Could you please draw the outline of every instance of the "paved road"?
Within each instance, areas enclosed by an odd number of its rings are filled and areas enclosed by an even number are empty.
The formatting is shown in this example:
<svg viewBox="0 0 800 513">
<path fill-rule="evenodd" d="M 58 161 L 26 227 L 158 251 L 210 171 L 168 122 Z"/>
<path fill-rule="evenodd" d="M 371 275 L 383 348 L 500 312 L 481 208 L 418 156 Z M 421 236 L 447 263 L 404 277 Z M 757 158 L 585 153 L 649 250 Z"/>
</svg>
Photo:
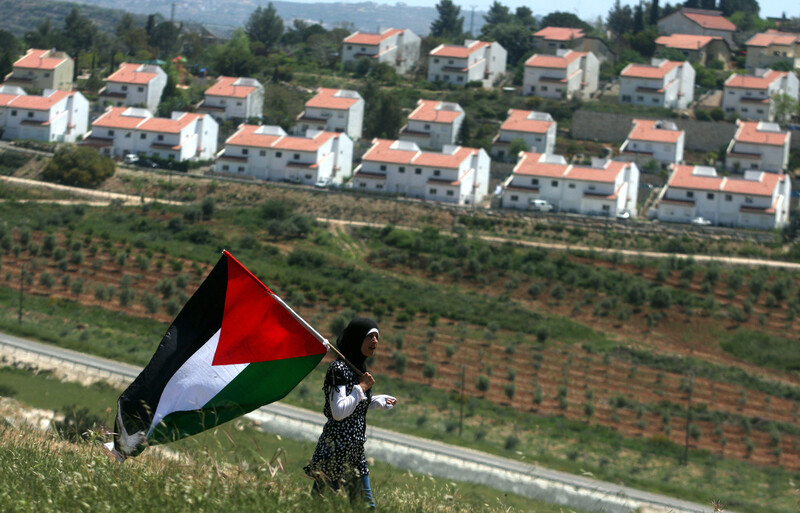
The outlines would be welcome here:
<svg viewBox="0 0 800 513">
<path fill-rule="evenodd" d="M 586 511 L 600 511 L 612 513 L 631 513 L 635 511 L 686 513 L 714 513 L 712 508 L 589 478 L 539 467 L 473 450 L 372 427 L 369 430 L 368 454 L 395 466 L 446 478 L 482 484 L 501 490 Z M 10 360 L 34 358 L 40 367 L 56 366 L 69 367 L 81 373 L 128 383 L 137 376 L 141 369 L 134 366 L 0 333 L 0 352 Z M 306 440 L 315 440 L 325 419 L 321 414 L 275 402 L 248 415 L 266 431 Z"/>
<path fill-rule="evenodd" d="M 795 270 L 800 270 L 800 263 L 773 260 L 696 254 L 665 253 L 661 252 L 596 247 L 570 244 L 541 242 L 499 237 L 484 235 L 477 235 L 476 238 L 489 242 L 564 251 L 580 251 L 610 254 L 616 253 L 628 257 L 641 257 L 658 259 L 665 258 L 692 259 L 699 262 L 715 262 L 728 265 L 756 267 L 762 266 Z M 364 226 L 378 228 L 383 228 L 387 224 L 327 218 L 317 218 L 318 222 L 326 223 L 343 226 Z M 415 231 L 416 228 L 411 227 L 397 226 L 401 229 Z"/>
</svg>

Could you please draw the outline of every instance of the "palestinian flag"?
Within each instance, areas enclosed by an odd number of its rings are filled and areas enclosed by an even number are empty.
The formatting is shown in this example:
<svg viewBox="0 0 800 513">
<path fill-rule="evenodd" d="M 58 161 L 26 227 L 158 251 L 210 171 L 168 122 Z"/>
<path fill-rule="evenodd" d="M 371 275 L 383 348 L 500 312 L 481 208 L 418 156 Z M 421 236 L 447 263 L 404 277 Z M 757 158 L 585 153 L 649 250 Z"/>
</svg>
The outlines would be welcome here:
<svg viewBox="0 0 800 513">
<path fill-rule="evenodd" d="M 170 326 L 150 362 L 119 398 L 113 449 L 122 457 L 136 455 L 148 445 L 162 444 L 199 433 L 284 397 L 314 368 L 326 353 L 328 343 L 228 252 L 223 250 L 222 257 Z"/>
</svg>

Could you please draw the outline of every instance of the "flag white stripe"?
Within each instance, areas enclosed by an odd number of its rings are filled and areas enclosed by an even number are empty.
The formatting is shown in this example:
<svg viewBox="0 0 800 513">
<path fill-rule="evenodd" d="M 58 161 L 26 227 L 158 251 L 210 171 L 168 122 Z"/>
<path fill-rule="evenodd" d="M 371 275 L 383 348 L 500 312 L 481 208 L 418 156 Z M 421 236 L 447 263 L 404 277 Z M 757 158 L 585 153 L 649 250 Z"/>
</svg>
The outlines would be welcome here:
<svg viewBox="0 0 800 513">
<path fill-rule="evenodd" d="M 155 427 L 169 414 L 176 411 L 189 411 L 198 409 L 205 405 L 246 368 L 249 364 L 212 365 L 219 341 L 221 330 L 218 330 L 211 338 L 182 365 L 170 379 L 165 387 L 159 400 L 157 408 L 147 435 L 149 437 Z"/>
</svg>

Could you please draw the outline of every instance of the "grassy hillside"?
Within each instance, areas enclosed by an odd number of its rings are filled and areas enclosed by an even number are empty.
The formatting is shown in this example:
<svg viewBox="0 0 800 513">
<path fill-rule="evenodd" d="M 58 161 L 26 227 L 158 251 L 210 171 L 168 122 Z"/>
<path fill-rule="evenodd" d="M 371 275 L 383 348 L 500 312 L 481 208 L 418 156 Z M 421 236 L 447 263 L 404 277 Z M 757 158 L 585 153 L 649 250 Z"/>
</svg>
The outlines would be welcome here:
<svg viewBox="0 0 800 513">
<path fill-rule="evenodd" d="M 376 421 L 392 428 L 567 470 L 707 503 L 724 496 L 734 510 L 796 511 L 791 485 L 800 477 L 800 385 L 797 374 L 796 316 L 800 292 L 796 274 L 762 268 L 736 268 L 671 258 L 660 261 L 605 255 L 597 251 L 559 251 L 484 240 L 482 236 L 603 248 L 653 248 L 677 243 L 712 254 L 756 251 L 778 257 L 782 248 L 720 231 L 686 231 L 676 239 L 669 230 L 637 232 L 635 225 L 512 215 L 503 216 L 365 196 L 190 178 L 166 178 L 139 172 L 119 172 L 104 188 L 174 197 L 187 205 L 101 208 L 22 203 L 0 204 L 0 328 L 66 346 L 144 365 L 174 315 L 225 247 L 329 338 L 354 313 L 379 318 L 385 339 L 374 363 L 382 390 L 402 398 L 404 407 Z M 295 390 L 289 401 L 319 410 L 320 370 Z M 0 196 L 43 199 L 42 190 L 5 187 Z M 317 217 L 390 224 L 382 227 L 351 226 L 338 222 L 316 223 Z M 20 276 L 26 289 L 22 324 L 17 323 Z M 462 379 L 465 393 L 463 426 L 459 436 Z M 688 466 L 682 460 L 687 432 L 690 447 Z"/>
<path fill-rule="evenodd" d="M 54 27 L 62 27 L 64 19 L 76 6 L 80 14 L 89 19 L 102 31 L 111 33 L 125 11 L 120 9 L 113 9 L 76 3 L 51 1 L 47 0 L 0 0 L 0 29 L 7 30 L 19 38 L 27 32 L 35 29 L 44 19 L 49 19 Z"/>
</svg>

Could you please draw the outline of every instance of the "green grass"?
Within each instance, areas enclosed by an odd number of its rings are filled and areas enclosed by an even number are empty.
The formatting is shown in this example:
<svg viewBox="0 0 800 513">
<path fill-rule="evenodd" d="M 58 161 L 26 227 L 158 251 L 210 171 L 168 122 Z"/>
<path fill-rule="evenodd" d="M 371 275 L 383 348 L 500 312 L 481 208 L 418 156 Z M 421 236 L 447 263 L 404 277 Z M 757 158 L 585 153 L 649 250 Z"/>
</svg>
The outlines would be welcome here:
<svg viewBox="0 0 800 513">
<path fill-rule="evenodd" d="M 313 452 L 314 444 L 287 439 L 258 431 L 245 419 L 239 419 L 207 432 L 163 447 L 186 456 L 180 463 L 159 457 L 157 450 L 151 449 L 124 464 L 110 461 L 96 444 L 100 439 L 74 445 L 58 442 L 52 435 L 13 430 L 6 425 L 0 438 L 0 497 L 8 511 L 84 511 L 84 504 L 93 510 L 138 511 L 349 511 L 350 505 L 343 498 L 330 496 L 320 499 L 309 494 L 310 483 L 301 468 Z M 563 512 L 561 508 L 482 486 L 455 482 L 412 473 L 376 461 L 371 467 L 372 482 L 378 503 L 385 511 L 441 511 L 445 512 L 512 511 Z M 88 408 L 90 413 L 111 422 L 113 406 L 120 391 L 100 383 L 87 387 L 54 379 L 50 374 L 0 367 L 0 390 L 6 395 L 13 388 L 15 398 L 26 405 L 62 411 L 71 405 Z"/>
<path fill-rule="evenodd" d="M 785 371 L 795 372 L 800 371 L 800 353 L 797 341 L 770 335 L 765 333 L 747 330 L 740 330 L 721 339 L 720 345 L 723 349 L 732 355 L 759 366 Z"/>
</svg>

